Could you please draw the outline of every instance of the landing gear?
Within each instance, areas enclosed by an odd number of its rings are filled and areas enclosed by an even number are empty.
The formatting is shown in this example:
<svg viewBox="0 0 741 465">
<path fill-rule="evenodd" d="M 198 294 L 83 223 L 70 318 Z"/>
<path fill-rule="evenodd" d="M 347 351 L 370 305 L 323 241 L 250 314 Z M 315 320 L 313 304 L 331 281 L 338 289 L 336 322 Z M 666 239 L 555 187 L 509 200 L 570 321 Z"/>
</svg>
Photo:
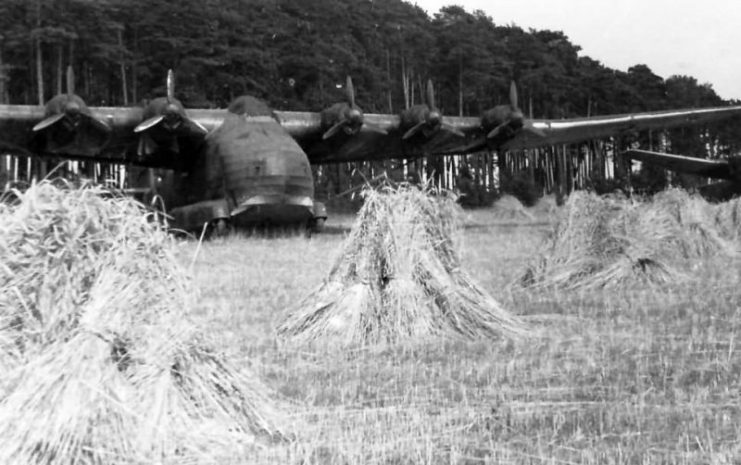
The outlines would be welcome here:
<svg viewBox="0 0 741 465">
<path fill-rule="evenodd" d="M 226 218 L 220 218 L 212 221 L 209 226 L 211 237 L 223 237 L 230 233 L 231 228 L 229 223 Z"/>
<path fill-rule="evenodd" d="M 309 226 L 309 230 L 313 233 L 320 233 L 324 230 L 326 219 L 327 218 L 317 217 L 319 218 L 315 218 L 310 222 Z"/>
</svg>

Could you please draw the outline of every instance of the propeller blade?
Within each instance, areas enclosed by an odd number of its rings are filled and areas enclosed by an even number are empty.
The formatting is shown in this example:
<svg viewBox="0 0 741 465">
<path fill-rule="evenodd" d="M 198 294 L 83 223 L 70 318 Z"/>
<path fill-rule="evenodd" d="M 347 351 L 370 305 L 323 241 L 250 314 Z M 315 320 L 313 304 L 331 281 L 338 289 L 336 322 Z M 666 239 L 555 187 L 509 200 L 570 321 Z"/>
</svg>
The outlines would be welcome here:
<svg viewBox="0 0 741 465">
<path fill-rule="evenodd" d="M 170 101 L 174 99 L 174 74 L 171 68 L 168 71 L 166 85 L 166 93 L 168 101 Z"/>
<path fill-rule="evenodd" d="M 75 91 L 75 87 L 74 72 L 72 66 L 70 66 L 72 65 L 68 66 L 66 72 L 66 76 L 67 94 L 69 95 L 73 95 Z"/>
<path fill-rule="evenodd" d="M 356 107 L 355 100 L 355 95 L 354 88 L 351 77 L 348 75 L 346 79 L 346 90 L 349 106 L 350 104 L 351 108 L 355 108 Z"/>
<path fill-rule="evenodd" d="M 402 139 L 405 140 L 413 136 L 419 132 L 425 125 L 427 121 L 421 121 L 411 128 L 403 135 Z"/>
<path fill-rule="evenodd" d="M 89 121 L 92 126 L 101 131 L 108 133 L 112 132 L 112 128 L 104 121 L 87 114 L 82 115 Z"/>
<path fill-rule="evenodd" d="M 164 115 L 160 115 L 148 119 L 138 125 L 134 128 L 134 132 L 137 133 L 148 130 L 157 125 L 161 123 L 164 119 Z"/>
<path fill-rule="evenodd" d="M 434 87 L 431 79 L 428 79 L 427 86 L 427 103 L 430 109 L 432 109 L 436 108 L 435 103 Z"/>
<path fill-rule="evenodd" d="M 143 136 L 139 138 L 137 149 L 137 155 L 140 157 L 151 155 L 157 151 L 157 144 L 153 141 L 149 135 L 144 134 Z"/>
<path fill-rule="evenodd" d="M 515 108 L 519 108 L 518 103 L 518 94 L 516 85 L 514 80 L 512 80 L 510 86 L 510 93 L 509 97 L 510 101 L 510 105 Z"/>
<path fill-rule="evenodd" d="M 325 140 L 333 136 L 343 127 L 345 123 L 344 121 L 339 121 L 341 122 L 336 123 L 328 130 L 324 133 L 322 139 Z"/>
<path fill-rule="evenodd" d="M 204 134 L 204 135 L 208 133 L 208 131 L 205 127 L 195 120 L 189 118 L 185 118 L 185 121 L 188 126 L 190 131 L 192 132 Z"/>
<path fill-rule="evenodd" d="M 445 131 L 462 138 L 466 137 L 464 133 L 455 127 L 446 123 L 442 123 L 442 129 L 446 130 Z"/>
<path fill-rule="evenodd" d="M 62 120 L 65 116 L 65 113 L 62 112 L 46 118 L 37 124 L 31 129 L 36 132 L 46 129 Z"/>
<path fill-rule="evenodd" d="M 504 121 L 506 122 L 502 123 L 496 127 L 487 134 L 487 138 L 490 139 L 494 138 L 505 128 L 509 125 L 509 121 Z"/>
</svg>

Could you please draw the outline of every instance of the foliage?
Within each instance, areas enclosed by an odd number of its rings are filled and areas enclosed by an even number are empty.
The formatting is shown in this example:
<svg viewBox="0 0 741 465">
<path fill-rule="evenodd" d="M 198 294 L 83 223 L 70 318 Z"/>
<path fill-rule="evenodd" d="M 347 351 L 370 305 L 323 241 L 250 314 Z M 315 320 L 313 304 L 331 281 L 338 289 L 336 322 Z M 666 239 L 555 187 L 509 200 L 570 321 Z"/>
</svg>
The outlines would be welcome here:
<svg viewBox="0 0 741 465">
<path fill-rule="evenodd" d="M 596 60 L 579 54 L 581 49 L 563 31 L 525 30 L 515 25 L 500 25 L 480 11 L 469 12 L 459 6 L 447 6 L 431 16 L 415 5 L 399 0 L 185 0 L 175 3 L 165 0 L 6 0 L 0 6 L 0 100 L 17 104 L 38 103 L 37 88 L 42 81 L 45 100 L 63 89 L 64 67 L 72 64 L 77 80 L 76 90 L 92 105 L 127 105 L 164 95 L 167 68 L 176 71 L 176 95 L 187 107 L 226 107 L 233 98 L 247 93 L 261 98 L 276 109 L 318 111 L 343 98 L 342 84 L 348 74 L 354 78 L 358 104 L 367 111 L 396 113 L 423 100 L 425 83 L 432 78 L 438 105 L 444 113 L 474 116 L 495 105 L 508 102 L 509 82 L 518 81 L 520 106 L 534 118 L 557 118 L 724 104 L 711 87 L 689 76 L 658 77 L 646 64 L 637 64 L 624 71 L 612 70 Z M 665 135 L 666 146 L 674 152 L 714 157 L 726 156 L 741 146 L 736 124 L 726 122 L 690 129 L 665 131 L 653 140 Z M 677 183 L 688 186 L 695 181 L 679 177 Z M 641 142 L 651 138 L 645 133 L 637 135 Z"/>
<path fill-rule="evenodd" d="M 528 207 L 534 206 L 543 194 L 542 190 L 529 175 L 527 171 L 519 171 L 510 176 L 503 176 L 501 180 L 500 190 L 511 194 L 517 198 L 522 204 Z"/>
</svg>

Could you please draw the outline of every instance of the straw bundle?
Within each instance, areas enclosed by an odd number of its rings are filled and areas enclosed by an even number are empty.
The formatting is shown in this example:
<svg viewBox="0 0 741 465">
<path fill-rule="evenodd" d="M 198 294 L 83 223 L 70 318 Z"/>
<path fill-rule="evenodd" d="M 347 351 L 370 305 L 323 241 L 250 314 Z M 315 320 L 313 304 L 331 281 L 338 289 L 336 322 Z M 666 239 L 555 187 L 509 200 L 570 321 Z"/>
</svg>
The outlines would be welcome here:
<svg viewBox="0 0 741 465">
<path fill-rule="evenodd" d="M 731 200 L 715 205 L 715 209 L 714 216 L 715 224 L 719 234 L 724 238 L 733 242 L 737 243 L 741 237 L 741 198 L 738 197 Z"/>
<path fill-rule="evenodd" d="M 129 198 L 105 198 L 97 188 L 60 189 L 43 182 L 22 193 L 16 192 L 18 203 L 0 207 L 0 366 L 5 370 L 0 390 L 0 463 L 200 463 L 222 453 L 231 454 L 261 437 L 282 438 L 283 432 L 274 422 L 277 414 L 269 405 L 266 388 L 248 375 L 237 370 L 195 337 L 196 330 L 183 314 L 191 302 L 190 282 L 174 257 L 174 242 Z"/>
<path fill-rule="evenodd" d="M 577 191 L 570 196 L 553 231 L 546 240 L 544 249 L 528 267 L 521 279 L 521 284 L 527 287 L 553 287 L 565 289 L 604 287 L 639 281 L 660 283 L 677 279 L 682 275 L 669 265 L 665 254 L 667 241 L 674 238 L 676 234 L 675 222 L 670 214 L 658 208 L 646 213 L 640 205 L 619 198 L 601 197 L 595 194 Z"/>
<path fill-rule="evenodd" d="M 493 214 L 497 219 L 516 221 L 534 221 L 535 217 L 516 197 L 509 195 L 503 195 L 493 204 L 492 209 Z"/>
<path fill-rule="evenodd" d="M 484 336 L 516 336 L 526 334 L 524 326 L 475 283 L 461 269 L 457 251 L 456 235 L 460 225 L 460 213 L 452 198 L 445 195 L 431 196 L 429 192 L 406 186 L 395 189 L 389 187 L 364 191 L 365 203 L 350 234 L 324 282 L 292 311 L 278 329 L 280 335 L 302 342 L 326 340 L 343 345 L 360 344 L 434 335 L 456 335 L 470 338 Z"/>
<path fill-rule="evenodd" d="M 700 258 L 718 255 L 727 256 L 737 255 L 738 250 L 736 245 L 722 236 L 718 229 L 715 212 L 717 207 L 712 205 L 698 195 L 692 195 L 681 189 L 670 189 L 659 193 L 645 206 L 649 210 L 654 208 L 666 211 L 672 215 L 677 226 L 674 241 L 677 246 L 677 251 L 683 258 Z"/>
<path fill-rule="evenodd" d="M 741 203 L 735 201 L 714 206 L 698 196 L 691 195 L 679 189 L 671 189 L 655 195 L 650 201 L 633 202 L 626 199 L 606 198 L 580 192 L 572 194 L 553 232 L 547 240 L 543 251 L 527 269 L 521 281 L 522 285 L 566 288 L 603 287 L 638 282 L 661 283 L 671 282 L 687 277 L 676 268 L 685 261 L 717 256 L 736 256 L 739 251 L 737 243 L 741 213 Z"/>
</svg>

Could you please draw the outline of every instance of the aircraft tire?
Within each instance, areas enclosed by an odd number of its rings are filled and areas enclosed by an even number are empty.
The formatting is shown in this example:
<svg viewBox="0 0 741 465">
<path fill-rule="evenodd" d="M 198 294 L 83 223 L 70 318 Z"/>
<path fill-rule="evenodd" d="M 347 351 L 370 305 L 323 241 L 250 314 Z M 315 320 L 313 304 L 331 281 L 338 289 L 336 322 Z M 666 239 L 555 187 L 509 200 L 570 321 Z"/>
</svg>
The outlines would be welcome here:
<svg viewBox="0 0 741 465">
<path fill-rule="evenodd" d="M 326 218 L 316 218 L 312 221 L 310 229 L 314 233 L 320 233 L 324 230 L 325 226 Z"/>
<path fill-rule="evenodd" d="M 227 219 L 221 218 L 213 221 L 213 235 L 216 237 L 222 237 L 228 234 L 230 229 Z"/>
</svg>

